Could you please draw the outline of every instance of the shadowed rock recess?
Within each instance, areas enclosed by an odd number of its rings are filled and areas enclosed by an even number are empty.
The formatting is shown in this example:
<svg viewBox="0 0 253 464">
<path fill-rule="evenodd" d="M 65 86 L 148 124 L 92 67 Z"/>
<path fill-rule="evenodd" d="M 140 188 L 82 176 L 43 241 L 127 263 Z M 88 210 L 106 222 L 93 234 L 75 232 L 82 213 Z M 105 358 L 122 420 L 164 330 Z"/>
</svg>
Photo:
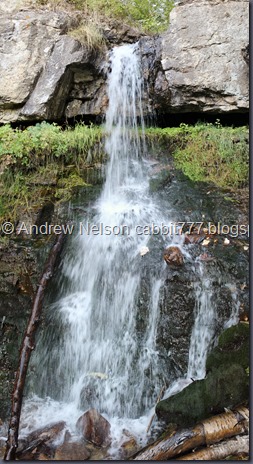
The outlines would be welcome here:
<svg viewBox="0 0 253 464">
<path fill-rule="evenodd" d="M 107 105 L 105 82 L 109 51 L 114 44 L 141 41 L 142 60 L 146 91 L 145 113 L 150 114 L 155 111 L 160 114 L 196 112 L 213 113 L 246 113 L 249 107 L 248 88 L 249 33 L 248 28 L 248 1 L 195 0 L 177 2 L 171 14 L 170 25 L 167 31 L 160 37 L 144 37 L 137 31 L 125 26 L 114 24 L 104 27 L 105 44 L 100 51 L 90 49 L 68 35 L 68 31 L 77 26 L 76 15 L 61 11 L 50 11 L 46 7 L 34 9 L 26 0 L 14 1 L 11 6 L 9 0 L 2 0 L 0 7 L 1 20 L 0 29 L 0 123 L 23 121 L 56 120 L 81 116 L 86 117 L 104 117 Z"/>
</svg>

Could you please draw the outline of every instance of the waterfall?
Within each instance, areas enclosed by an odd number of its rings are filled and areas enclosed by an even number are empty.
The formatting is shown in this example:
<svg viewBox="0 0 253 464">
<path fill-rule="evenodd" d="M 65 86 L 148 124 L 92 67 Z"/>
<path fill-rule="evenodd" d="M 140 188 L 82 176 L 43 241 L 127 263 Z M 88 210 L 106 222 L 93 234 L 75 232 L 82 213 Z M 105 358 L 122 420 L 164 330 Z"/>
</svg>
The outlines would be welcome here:
<svg viewBox="0 0 253 464">
<path fill-rule="evenodd" d="M 161 259 L 158 269 L 153 269 L 148 282 L 148 297 L 144 317 L 140 313 L 140 295 L 143 282 L 141 249 L 148 246 L 151 234 L 136 233 L 136 226 L 176 222 L 168 202 L 162 207 L 150 193 L 148 172 L 150 167 L 149 161 L 145 159 L 145 143 L 143 139 L 142 86 L 138 44 L 118 46 L 112 50 L 110 58 L 111 71 L 108 77 L 108 90 L 109 104 L 106 116 L 106 137 L 105 148 L 108 158 L 105 183 L 98 199 L 83 219 L 75 236 L 71 238 L 69 248 L 62 265 L 58 298 L 48 307 L 48 326 L 40 340 L 33 356 L 33 368 L 37 375 L 30 374 L 30 395 L 23 408 L 23 433 L 31 419 L 35 428 L 54 420 L 65 420 L 74 434 L 76 419 L 87 409 L 95 408 L 109 420 L 113 427 L 112 436 L 117 438 L 125 427 L 145 439 L 147 426 L 154 411 L 154 406 L 162 388 L 169 375 L 165 370 L 166 363 L 161 361 L 156 344 L 159 310 L 160 287 L 164 280 L 163 274 L 167 265 L 162 260 L 162 251 L 168 244 L 177 245 L 188 260 L 192 259 L 190 253 L 183 249 L 183 236 L 169 234 L 159 238 Z M 204 375 L 205 356 L 213 334 L 212 324 L 215 308 L 212 304 L 212 293 L 210 280 L 204 276 L 203 267 L 199 266 L 199 282 L 196 286 L 196 313 L 191 342 L 188 376 L 200 377 Z"/>
<path fill-rule="evenodd" d="M 156 347 L 156 334 L 159 311 L 159 294 L 161 279 L 159 272 L 155 272 L 149 283 L 149 302 L 146 309 L 147 319 L 141 334 L 137 323 L 138 315 L 138 302 L 141 286 L 141 248 L 147 245 L 150 235 L 136 233 L 136 226 L 168 221 L 150 195 L 148 174 L 149 164 L 142 155 L 145 149 L 141 100 L 142 88 L 138 44 L 115 47 L 110 56 L 111 71 L 108 77 L 108 88 L 109 104 L 106 116 L 106 137 L 105 148 L 109 158 L 106 170 L 106 180 L 100 196 L 89 214 L 84 218 L 79 232 L 72 240 L 71 248 L 64 260 L 62 271 L 61 297 L 48 308 L 52 319 L 43 342 L 34 355 L 33 363 L 40 372 L 40 382 L 31 388 L 41 409 L 42 422 L 47 420 L 53 411 L 54 417 L 68 419 L 68 423 L 74 427 L 74 422 L 84 410 L 93 407 L 115 424 L 115 429 L 124 428 L 127 420 L 131 420 L 131 430 L 145 431 L 163 382 L 163 374 Z M 89 224 L 98 228 L 99 234 L 88 233 Z M 43 403 L 40 397 L 48 398 Z M 177 237 L 179 244 L 183 238 Z"/>
</svg>

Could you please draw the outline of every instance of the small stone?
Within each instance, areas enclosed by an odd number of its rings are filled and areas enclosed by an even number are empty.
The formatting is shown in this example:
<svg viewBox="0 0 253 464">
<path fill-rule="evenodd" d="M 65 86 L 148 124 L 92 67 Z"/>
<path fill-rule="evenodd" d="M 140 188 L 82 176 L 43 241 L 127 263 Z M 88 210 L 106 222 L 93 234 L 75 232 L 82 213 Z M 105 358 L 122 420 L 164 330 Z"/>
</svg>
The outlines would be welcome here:
<svg viewBox="0 0 253 464">
<path fill-rule="evenodd" d="M 128 459 L 132 454 L 136 453 L 138 449 L 138 445 L 136 440 L 132 435 L 131 437 L 127 439 L 124 441 L 123 442 L 120 447 L 120 453 L 122 458 L 124 459 Z"/>
<path fill-rule="evenodd" d="M 226 245 L 230 244 L 230 240 L 226 238 L 224 240 L 224 245 Z"/>
<path fill-rule="evenodd" d="M 168 265 L 175 265 L 179 266 L 183 264 L 184 262 L 183 255 L 180 249 L 176 246 L 171 246 L 167 248 L 166 248 L 163 255 L 164 259 Z"/>
<path fill-rule="evenodd" d="M 201 244 L 203 246 L 208 246 L 210 242 L 210 239 L 208 238 L 204 240 L 203 241 Z"/>
</svg>

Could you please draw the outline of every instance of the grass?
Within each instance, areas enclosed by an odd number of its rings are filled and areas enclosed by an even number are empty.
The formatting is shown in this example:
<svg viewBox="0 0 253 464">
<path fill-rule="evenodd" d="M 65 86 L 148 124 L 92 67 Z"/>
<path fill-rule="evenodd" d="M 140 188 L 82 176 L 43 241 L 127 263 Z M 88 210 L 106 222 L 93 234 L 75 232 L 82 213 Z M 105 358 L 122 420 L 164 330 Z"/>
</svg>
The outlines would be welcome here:
<svg viewBox="0 0 253 464">
<path fill-rule="evenodd" d="M 89 50 L 97 50 L 102 49 L 103 45 L 105 44 L 105 40 L 101 31 L 100 27 L 95 23 L 81 23 L 80 26 L 70 31 L 69 31 L 68 35 L 79 41 L 82 45 L 86 46 Z"/>
<path fill-rule="evenodd" d="M 10 125 L 0 126 L 0 219 L 15 220 L 21 207 L 29 208 L 39 202 L 41 198 L 52 198 L 56 201 L 65 201 L 70 198 L 74 187 L 86 185 L 81 175 L 87 166 L 101 160 L 102 152 L 102 129 L 93 125 L 89 127 L 82 124 L 77 124 L 74 129 L 70 128 L 64 130 L 55 123 L 51 124 L 44 122 L 30 127 L 24 130 L 12 129 Z"/>
<path fill-rule="evenodd" d="M 103 131 L 101 127 L 78 124 L 73 128 L 68 127 L 64 130 L 58 124 L 42 122 L 23 130 L 19 129 L 13 129 L 8 124 L 0 128 L 0 220 L 15 220 L 21 207 L 28 209 L 49 198 L 57 201 L 65 201 L 70 198 L 75 187 L 86 185 L 84 179 L 84 174 L 86 167 L 102 160 L 103 154 L 103 145 L 102 141 Z M 159 151 L 157 146 L 162 147 L 163 151 L 174 157 L 176 167 L 180 169 L 193 181 L 211 182 L 222 188 L 237 189 L 248 186 L 249 164 L 248 127 L 222 127 L 218 120 L 215 124 L 198 124 L 194 126 L 183 124 L 174 128 L 146 128 L 147 141 L 154 142 L 155 150 Z"/>
<path fill-rule="evenodd" d="M 68 9 L 72 7 L 74 10 L 82 12 L 82 23 L 85 23 L 87 28 L 89 27 L 89 18 L 92 20 L 94 16 L 99 17 L 102 22 L 116 19 L 139 29 L 140 32 L 144 32 L 150 34 L 154 34 L 159 33 L 167 29 L 169 24 L 169 16 L 174 4 L 173 0 L 98 0 L 35 0 L 38 6 L 46 6 L 54 9 L 55 10 L 62 8 Z"/>
<path fill-rule="evenodd" d="M 176 167 L 182 170 L 184 174 L 194 181 L 211 182 L 220 187 L 236 189 L 246 187 L 249 181 L 249 146 L 248 142 L 249 130 L 246 126 L 237 128 L 229 127 L 223 127 L 217 119 L 215 124 L 203 123 L 192 126 L 185 124 L 181 124 L 180 127 L 160 129 L 161 128 L 151 128 L 147 129 L 146 133 L 149 140 L 158 141 L 165 146 L 169 147 L 175 161 Z"/>
</svg>

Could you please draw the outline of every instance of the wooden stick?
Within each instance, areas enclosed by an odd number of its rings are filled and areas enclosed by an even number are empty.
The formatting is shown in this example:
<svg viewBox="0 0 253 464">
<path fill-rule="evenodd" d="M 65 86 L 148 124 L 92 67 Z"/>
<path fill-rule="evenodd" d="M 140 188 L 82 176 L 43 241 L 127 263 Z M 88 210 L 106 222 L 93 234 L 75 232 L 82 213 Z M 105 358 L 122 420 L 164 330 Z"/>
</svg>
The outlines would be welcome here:
<svg viewBox="0 0 253 464">
<path fill-rule="evenodd" d="M 31 313 L 24 336 L 21 347 L 19 361 L 18 369 L 16 373 L 12 399 L 12 404 L 11 415 L 8 432 L 8 436 L 4 460 L 15 460 L 17 447 L 18 447 L 18 437 L 20 417 L 23 397 L 23 393 L 28 366 L 32 350 L 34 349 L 35 335 L 42 309 L 42 305 L 45 289 L 49 280 L 52 276 L 57 257 L 62 249 L 64 234 L 60 234 L 51 250 L 43 271 L 34 299 Z"/>
<path fill-rule="evenodd" d="M 156 404 L 159 402 L 165 390 L 165 386 L 164 385 L 161 389 L 157 399 Z M 153 421 L 156 414 L 154 413 L 151 418 L 147 428 L 146 433 L 148 433 Z"/>
<path fill-rule="evenodd" d="M 177 432 L 171 436 L 166 436 L 136 453 L 130 460 L 167 460 L 203 445 L 207 445 L 216 443 L 230 437 L 242 434 L 248 431 L 249 415 L 249 411 L 245 406 L 240 406 L 231 411 L 230 411 L 217 415 L 205 420 L 191 428 L 182 430 Z"/>
</svg>

